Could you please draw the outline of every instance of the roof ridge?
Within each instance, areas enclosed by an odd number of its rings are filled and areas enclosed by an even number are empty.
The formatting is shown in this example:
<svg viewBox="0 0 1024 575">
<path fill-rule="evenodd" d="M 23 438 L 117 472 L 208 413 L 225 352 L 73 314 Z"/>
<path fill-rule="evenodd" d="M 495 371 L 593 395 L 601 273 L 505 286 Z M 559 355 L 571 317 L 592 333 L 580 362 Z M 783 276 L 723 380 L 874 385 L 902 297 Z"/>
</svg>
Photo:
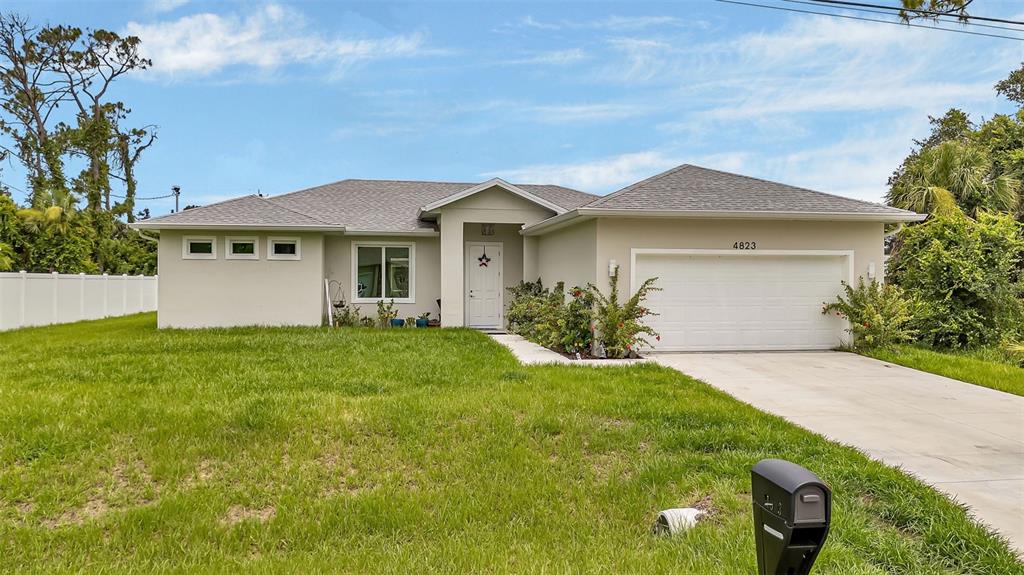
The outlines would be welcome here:
<svg viewBox="0 0 1024 575">
<path fill-rule="evenodd" d="M 594 201 L 579 207 L 594 207 L 599 205 L 605 201 L 641 186 L 677 172 L 692 165 L 684 163 L 629 185 L 604 196 L 599 196 Z"/>
<path fill-rule="evenodd" d="M 259 197 L 255 194 L 246 194 L 246 195 L 230 198 L 209 204 L 198 206 L 191 208 L 187 208 L 159 216 L 153 217 L 146 221 L 168 218 L 186 212 L 184 211 L 200 210 L 212 207 L 239 201 L 253 197 Z"/>
<path fill-rule="evenodd" d="M 265 202 L 277 208 L 285 210 L 305 217 L 325 225 L 334 225 L 319 218 L 298 210 L 284 206 L 274 201 L 270 198 L 257 195 L 256 197 Z"/>
<path fill-rule="evenodd" d="M 722 170 L 693 165 L 691 166 L 698 169 L 747 179 L 796 189 L 824 196 L 850 201 L 912 213 L 912 212 L 891 206 L 878 202 L 874 202 L 840 195 L 789 184 L 763 178 L 730 172 Z"/>
</svg>

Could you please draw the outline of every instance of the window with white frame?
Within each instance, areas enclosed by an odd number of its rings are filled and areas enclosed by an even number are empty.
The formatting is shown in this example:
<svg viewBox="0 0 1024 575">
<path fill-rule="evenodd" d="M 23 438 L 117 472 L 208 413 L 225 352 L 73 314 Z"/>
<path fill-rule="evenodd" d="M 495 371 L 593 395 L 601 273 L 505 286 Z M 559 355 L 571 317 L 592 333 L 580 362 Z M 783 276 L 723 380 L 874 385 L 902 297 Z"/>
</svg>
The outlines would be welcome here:
<svg viewBox="0 0 1024 575">
<path fill-rule="evenodd" d="M 258 239 L 255 237 L 226 237 L 226 246 L 225 259 L 241 259 L 254 260 L 259 259 L 259 254 Z"/>
<path fill-rule="evenodd" d="M 182 255 L 183 259 L 216 259 L 216 237 L 184 236 L 182 244 Z"/>
<path fill-rule="evenodd" d="M 415 248 L 414 244 L 383 243 L 353 243 L 353 302 L 368 303 L 383 299 L 393 299 L 398 303 L 415 303 L 414 268 Z"/>
<path fill-rule="evenodd" d="M 301 260 L 301 243 L 299 238 L 293 237 L 288 238 L 280 237 L 270 237 L 267 241 L 267 259 L 274 260 Z"/>
</svg>

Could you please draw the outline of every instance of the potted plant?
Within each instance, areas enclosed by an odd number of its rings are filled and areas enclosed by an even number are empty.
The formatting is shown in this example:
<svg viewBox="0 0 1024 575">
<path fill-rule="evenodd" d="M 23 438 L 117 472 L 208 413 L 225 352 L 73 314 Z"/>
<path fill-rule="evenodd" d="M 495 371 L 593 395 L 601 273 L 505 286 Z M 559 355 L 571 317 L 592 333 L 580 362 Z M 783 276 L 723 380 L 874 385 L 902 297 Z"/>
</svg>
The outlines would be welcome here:
<svg viewBox="0 0 1024 575">
<path fill-rule="evenodd" d="M 430 321 L 429 317 L 431 312 L 424 312 L 415 320 L 415 324 L 417 328 L 425 328 L 429 326 Z"/>
<path fill-rule="evenodd" d="M 391 327 L 404 327 L 405 323 L 405 320 L 400 318 L 391 318 L 390 323 Z"/>
<path fill-rule="evenodd" d="M 416 318 L 411 316 L 406 318 L 405 317 L 404 323 L 405 327 L 413 328 L 415 325 Z"/>
</svg>

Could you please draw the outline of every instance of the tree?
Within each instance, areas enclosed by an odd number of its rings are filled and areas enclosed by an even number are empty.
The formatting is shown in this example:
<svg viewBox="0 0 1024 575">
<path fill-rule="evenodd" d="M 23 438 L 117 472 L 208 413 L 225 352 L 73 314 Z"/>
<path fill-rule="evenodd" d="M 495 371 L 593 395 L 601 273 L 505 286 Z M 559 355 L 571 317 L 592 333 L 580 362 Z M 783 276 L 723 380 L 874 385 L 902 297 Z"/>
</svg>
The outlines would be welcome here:
<svg viewBox="0 0 1024 575">
<path fill-rule="evenodd" d="M 65 79 L 70 101 L 78 108 L 74 145 L 87 159 L 88 165 L 76 180 L 76 186 L 87 199 L 87 208 L 93 211 L 110 208 L 110 156 L 117 153 L 120 144 L 117 126 L 131 111 L 120 101 L 107 101 L 108 92 L 115 81 L 129 72 L 146 69 L 153 63 L 140 55 L 138 48 L 141 41 L 135 36 L 122 37 L 113 32 L 101 29 L 84 31 L 78 27 L 56 26 L 43 29 L 38 36 L 40 42 L 48 46 L 54 55 L 50 69 Z"/>
<path fill-rule="evenodd" d="M 1007 99 L 1024 107 L 1024 62 L 1020 67 L 1010 73 L 1008 77 L 998 82 L 995 86 L 996 92 Z"/>
<path fill-rule="evenodd" d="M 904 9 L 900 11 L 900 17 L 906 22 L 916 19 L 930 19 L 935 20 L 944 15 L 956 16 L 962 21 L 967 22 L 970 17 L 965 10 L 974 0 L 900 0 Z"/>
<path fill-rule="evenodd" d="M 992 161 L 982 149 L 976 145 L 950 140 L 925 149 L 907 166 L 906 170 L 890 189 L 886 199 L 890 205 L 904 209 L 947 216 L 961 210 L 974 217 L 982 210 L 1016 213 L 1019 201 L 1019 181 L 1007 175 L 992 176 Z"/>
<path fill-rule="evenodd" d="M 3 97 L 0 104 L 8 117 L 0 123 L 0 129 L 14 140 L 15 148 L 12 153 L 20 159 L 27 169 L 32 205 L 38 207 L 63 201 L 68 192 L 65 181 L 62 157 L 66 150 L 66 139 L 59 124 L 55 129 L 51 124 L 51 118 L 68 94 L 68 86 L 56 80 L 49 71 L 55 57 L 51 47 L 36 40 L 36 31 L 25 18 L 13 13 L 0 14 L 0 93 Z"/>
</svg>

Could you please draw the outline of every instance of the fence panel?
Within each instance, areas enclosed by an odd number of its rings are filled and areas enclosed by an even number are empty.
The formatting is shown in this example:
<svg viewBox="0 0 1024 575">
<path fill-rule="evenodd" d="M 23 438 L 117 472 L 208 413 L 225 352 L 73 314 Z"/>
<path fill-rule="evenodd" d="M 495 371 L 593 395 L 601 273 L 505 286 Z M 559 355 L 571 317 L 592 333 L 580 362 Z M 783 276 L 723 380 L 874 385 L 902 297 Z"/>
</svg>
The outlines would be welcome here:
<svg viewBox="0 0 1024 575">
<path fill-rule="evenodd" d="M 158 276 L 122 276 L 17 272 L 13 273 L 0 273 L 0 331 L 24 327 L 73 322 L 85 319 L 96 319 L 156 310 L 157 304 Z"/>
</svg>

